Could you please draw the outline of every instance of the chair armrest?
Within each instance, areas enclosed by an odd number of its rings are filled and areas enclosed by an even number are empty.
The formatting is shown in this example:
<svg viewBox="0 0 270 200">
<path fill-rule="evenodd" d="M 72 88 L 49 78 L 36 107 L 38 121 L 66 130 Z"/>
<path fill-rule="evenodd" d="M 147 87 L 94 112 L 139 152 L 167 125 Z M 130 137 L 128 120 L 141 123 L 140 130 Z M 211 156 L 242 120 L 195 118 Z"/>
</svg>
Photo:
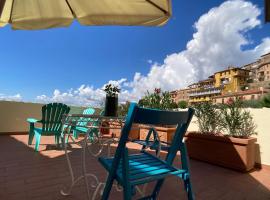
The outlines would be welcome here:
<svg viewBox="0 0 270 200">
<path fill-rule="evenodd" d="M 29 118 L 28 117 L 27 122 L 32 123 L 36 123 L 41 121 L 33 118 Z"/>
</svg>

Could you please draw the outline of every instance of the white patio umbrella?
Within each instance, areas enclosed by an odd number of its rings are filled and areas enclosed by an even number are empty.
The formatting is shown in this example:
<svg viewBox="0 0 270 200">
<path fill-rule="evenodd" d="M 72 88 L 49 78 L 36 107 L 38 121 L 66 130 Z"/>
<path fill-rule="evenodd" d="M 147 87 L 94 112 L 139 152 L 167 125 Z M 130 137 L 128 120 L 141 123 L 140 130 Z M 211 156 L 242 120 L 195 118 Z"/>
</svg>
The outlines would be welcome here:
<svg viewBox="0 0 270 200">
<path fill-rule="evenodd" d="M 165 24 L 171 16 L 171 0 L 0 0 L 0 27 L 10 24 L 13 29 L 33 30 L 40 29 L 45 29 L 57 27 L 63 27 L 68 26 L 76 19 L 83 25 L 128 25 L 157 26 Z"/>
</svg>

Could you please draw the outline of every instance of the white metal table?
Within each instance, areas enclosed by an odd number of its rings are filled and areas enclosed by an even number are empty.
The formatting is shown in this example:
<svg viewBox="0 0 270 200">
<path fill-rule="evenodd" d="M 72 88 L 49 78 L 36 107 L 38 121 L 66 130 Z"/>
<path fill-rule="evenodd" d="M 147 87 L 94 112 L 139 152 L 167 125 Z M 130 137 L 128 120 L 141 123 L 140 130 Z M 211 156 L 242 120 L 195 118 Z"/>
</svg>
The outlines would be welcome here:
<svg viewBox="0 0 270 200">
<path fill-rule="evenodd" d="M 98 177 L 93 173 L 88 173 L 86 169 L 86 151 L 90 156 L 98 157 L 102 152 L 105 146 L 109 147 L 108 148 L 108 157 L 110 154 L 110 145 L 118 143 L 118 139 L 115 137 L 104 139 L 102 139 L 101 129 L 122 129 L 123 123 L 124 125 L 125 118 L 121 117 L 107 117 L 99 115 L 70 114 L 72 115 L 65 115 L 63 118 L 63 125 L 64 123 L 62 134 L 62 143 L 64 147 L 65 154 L 71 178 L 71 183 L 67 190 L 61 190 L 61 194 L 65 196 L 70 195 L 72 190 L 74 186 L 82 180 L 84 180 L 88 199 L 94 200 L 100 192 L 100 196 L 102 194 L 105 184 L 104 182 L 99 181 Z M 67 145 L 70 140 L 74 143 L 82 147 L 82 154 L 81 158 L 82 166 L 82 171 L 81 176 L 75 177 L 68 151 Z M 72 133 L 73 129 L 77 126 L 79 121 L 85 123 L 84 128 L 87 128 L 87 131 L 84 135 L 84 139 L 77 141 L 73 138 Z M 88 178 L 92 178 L 91 187 L 95 188 L 95 191 L 91 197 L 89 190 Z M 143 197 L 145 189 L 141 190 L 139 188 L 135 188 Z M 93 153 L 93 149 L 90 146 L 97 145 L 97 151 Z M 103 126 L 104 122 L 109 123 L 114 125 L 112 126 Z M 115 186 L 118 192 L 122 190 L 116 183 Z"/>
</svg>

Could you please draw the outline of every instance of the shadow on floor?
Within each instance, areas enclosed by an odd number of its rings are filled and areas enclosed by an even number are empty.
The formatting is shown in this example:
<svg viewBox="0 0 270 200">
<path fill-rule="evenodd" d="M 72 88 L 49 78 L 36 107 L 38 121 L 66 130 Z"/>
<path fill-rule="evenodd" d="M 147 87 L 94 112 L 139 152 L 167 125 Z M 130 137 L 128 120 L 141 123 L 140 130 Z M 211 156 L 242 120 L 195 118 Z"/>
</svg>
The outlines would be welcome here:
<svg viewBox="0 0 270 200">
<path fill-rule="evenodd" d="M 70 178 L 63 150 L 50 148 L 46 150 L 46 146 L 54 143 L 54 137 L 43 137 L 41 141 L 40 152 L 34 152 L 33 145 L 29 147 L 27 144 L 27 135 L 15 135 L 13 136 L 0 136 L 0 200 L 22 200 L 26 199 L 37 200 L 82 200 L 86 199 L 86 191 L 83 182 L 79 183 L 74 189 L 71 196 L 66 197 L 60 196 L 60 190 L 64 188 L 70 184 Z M 194 188 L 196 199 L 200 199 L 215 200 L 219 199 L 238 200 L 270 200 L 270 169 L 263 169 L 245 174 L 197 161 L 191 160 L 190 162 L 192 183 Z M 186 199 L 186 195 L 183 189 L 183 184 L 177 179 L 171 176 L 165 183 L 161 191 L 159 199 L 171 200 L 182 199 Z M 88 155 L 87 164 L 89 172 L 94 172 L 102 182 L 106 180 L 106 172 L 97 161 L 97 158 Z M 69 154 L 74 167 L 75 175 L 79 176 L 82 170 L 81 163 L 81 149 L 77 147 L 70 149 Z M 111 199 L 122 199 L 122 194 L 113 189 Z M 138 151 L 139 146 L 133 144 L 129 144 L 133 152 Z M 179 160 L 176 160 L 176 165 L 180 165 Z M 94 189 L 89 189 L 92 194 Z M 112 152 L 114 151 L 115 147 L 113 147 Z"/>
</svg>

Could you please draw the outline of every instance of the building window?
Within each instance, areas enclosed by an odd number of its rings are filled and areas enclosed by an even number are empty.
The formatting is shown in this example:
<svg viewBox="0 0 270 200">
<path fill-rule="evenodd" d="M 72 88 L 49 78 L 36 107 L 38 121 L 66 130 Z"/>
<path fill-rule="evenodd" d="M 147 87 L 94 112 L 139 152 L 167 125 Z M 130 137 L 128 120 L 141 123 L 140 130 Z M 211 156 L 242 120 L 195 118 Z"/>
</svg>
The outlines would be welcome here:
<svg viewBox="0 0 270 200">
<path fill-rule="evenodd" d="M 224 98 L 222 98 L 222 104 L 224 104 Z"/>
</svg>

